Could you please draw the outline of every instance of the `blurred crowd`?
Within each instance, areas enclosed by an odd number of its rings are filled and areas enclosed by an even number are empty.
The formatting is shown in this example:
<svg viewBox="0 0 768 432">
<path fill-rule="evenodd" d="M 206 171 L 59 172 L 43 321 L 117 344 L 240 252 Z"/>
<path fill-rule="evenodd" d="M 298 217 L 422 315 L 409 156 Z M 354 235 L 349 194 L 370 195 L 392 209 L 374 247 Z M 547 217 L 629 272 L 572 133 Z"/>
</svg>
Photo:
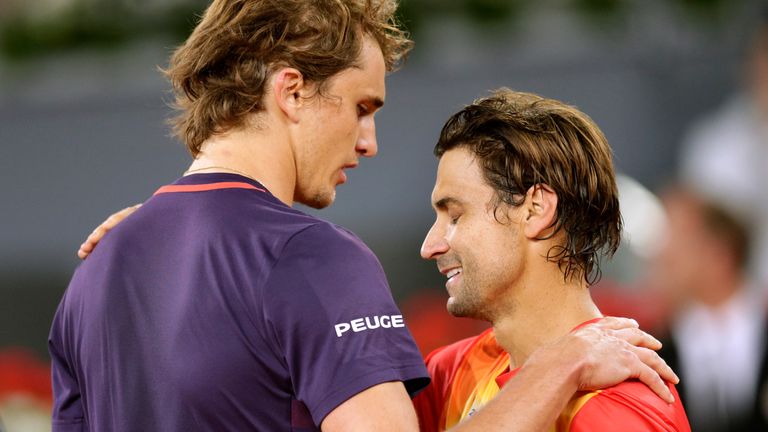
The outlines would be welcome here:
<svg viewBox="0 0 768 432">
<path fill-rule="evenodd" d="M 658 299 L 667 311 L 658 331 L 666 340 L 663 357 L 681 374 L 680 392 L 694 431 L 768 431 L 768 322 L 766 318 L 766 294 L 768 290 L 768 25 L 764 25 L 753 37 L 744 69 L 743 87 L 720 108 L 692 125 L 681 147 L 678 183 L 660 193 L 667 216 L 667 224 L 661 246 L 649 269 L 650 295 Z"/>
</svg>

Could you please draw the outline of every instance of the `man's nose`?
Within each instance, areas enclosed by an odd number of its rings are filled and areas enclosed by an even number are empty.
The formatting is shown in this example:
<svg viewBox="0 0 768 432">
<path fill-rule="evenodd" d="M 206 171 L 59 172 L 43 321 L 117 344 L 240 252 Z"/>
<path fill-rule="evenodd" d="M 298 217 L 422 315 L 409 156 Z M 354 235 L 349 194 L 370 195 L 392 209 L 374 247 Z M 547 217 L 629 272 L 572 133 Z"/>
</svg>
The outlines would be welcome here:
<svg viewBox="0 0 768 432">
<path fill-rule="evenodd" d="M 438 228 L 436 224 L 431 227 L 424 240 L 420 251 L 422 259 L 434 259 L 446 252 L 449 248 L 447 241 L 442 231 Z"/>
<path fill-rule="evenodd" d="M 361 155 L 367 157 L 374 157 L 377 153 L 378 150 L 375 126 L 375 122 L 372 116 L 371 117 L 363 119 L 360 131 L 360 134 L 357 141 L 355 149 Z"/>
</svg>

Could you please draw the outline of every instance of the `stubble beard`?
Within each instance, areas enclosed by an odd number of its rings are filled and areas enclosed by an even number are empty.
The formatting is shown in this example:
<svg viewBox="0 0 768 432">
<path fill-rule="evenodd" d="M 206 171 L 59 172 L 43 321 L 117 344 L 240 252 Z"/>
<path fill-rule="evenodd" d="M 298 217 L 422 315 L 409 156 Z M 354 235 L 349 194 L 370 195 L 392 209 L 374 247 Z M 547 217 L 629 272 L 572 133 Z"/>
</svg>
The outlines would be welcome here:
<svg viewBox="0 0 768 432">
<path fill-rule="evenodd" d="M 309 207 L 316 209 L 322 209 L 331 205 L 335 200 L 336 192 L 334 187 L 329 191 L 311 191 L 307 194 L 302 194 L 295 199 L 297 201 Z"/>
<path fill-rule="evenodd" d="M 462 275 L 462 285 L 456 294 L 450 298 L 447 304 L 447 309 L 450 314 L 456 317 L 463 317 L 484 320 L 489 320 L 489 314 L 486 307 L 483 303 L 482 298 L 476 286 L 465 272 Z"/>
<path fill-rule="evenodd" d="M 322 209 L 327 207 L 333 204 L 335 198 L 335 194 L 324 194 L 318 193 L 310 200 L 304 204 L 312 208 L 317 209 Z"/>
</svg>

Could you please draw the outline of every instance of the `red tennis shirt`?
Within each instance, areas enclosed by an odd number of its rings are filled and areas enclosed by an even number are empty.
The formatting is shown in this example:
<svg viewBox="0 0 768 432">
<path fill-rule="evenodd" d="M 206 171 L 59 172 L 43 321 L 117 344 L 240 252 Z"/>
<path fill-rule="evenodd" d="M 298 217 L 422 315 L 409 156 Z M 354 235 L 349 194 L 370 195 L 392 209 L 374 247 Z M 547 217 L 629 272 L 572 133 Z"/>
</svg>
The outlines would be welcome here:
<svg viewBox="0 0 768 432">
<path fill-rule="evenodd" d="M 442 431 L 453 427 L 463 419 L 471 415 L 496 395 L 507 381 L 514 376 L 518 369 L 510 370 L 510 357 L 497 342 L 491 328 L 481 334 L 435 350 L 426 359 L 428 369 L 432 379 L 431 385 L 414 399 L 422 431 Z M 644 431 L 690 431 L 688 420 L 675 388 L 671 383 L 667 384 L 675 397 L 675 403 L 669 404 L 657 396 L 650 388 L 637 380 L 629 380 L 604 390 L 576 393 L 550 430 L 558 432 L 607 431 L 621 430 L 625 432 Z"/>
</svg>

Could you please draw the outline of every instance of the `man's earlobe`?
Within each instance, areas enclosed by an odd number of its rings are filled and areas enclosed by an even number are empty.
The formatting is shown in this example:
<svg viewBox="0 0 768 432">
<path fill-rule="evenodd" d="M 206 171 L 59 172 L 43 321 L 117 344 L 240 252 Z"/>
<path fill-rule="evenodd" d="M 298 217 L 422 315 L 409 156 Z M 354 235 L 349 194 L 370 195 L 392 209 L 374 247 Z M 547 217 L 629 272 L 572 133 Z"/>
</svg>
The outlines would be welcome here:
<svg viewBox="0 0 768 432">
<path fill-rule="evenodd" d="M 557 195 L 553 189 L 545 184 L 537 184 L 528 189 L 526 196 L 526 205 L 528 213 L 526 219 L 524 232 L 527 237 L 533 239 L 548 238 L 552 233 L 550 232 L 555 220 L 558 200 Z"/>
</svg>

